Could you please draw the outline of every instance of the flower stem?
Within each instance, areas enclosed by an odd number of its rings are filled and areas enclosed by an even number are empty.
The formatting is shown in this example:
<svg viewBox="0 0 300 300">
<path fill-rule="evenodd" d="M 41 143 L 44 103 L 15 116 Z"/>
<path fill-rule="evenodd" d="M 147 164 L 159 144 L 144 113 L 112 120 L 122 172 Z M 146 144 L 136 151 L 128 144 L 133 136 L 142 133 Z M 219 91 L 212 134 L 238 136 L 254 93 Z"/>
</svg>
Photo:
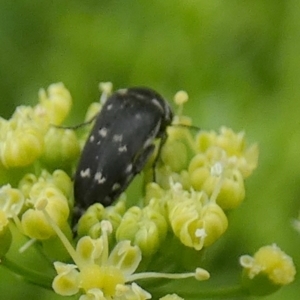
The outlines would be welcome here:
<svg viewBox="0 0 300 300">
<path fill-rule="evenodd" d="M 233 286 L 223 287 L 219 287 L 215 286 L 210 288 L 201 288 L 197 289 L 193 288 L 187 288 L 183 290 L 176 289 L 176 293 L 180 295 L 186 299 L 194 300 L 203 299 L 230 299 L 235 298 L 244 297 L 248 295 L 247 291 L 245 291 L 241 285 L 235 285 Z M 154 288 L 150 291 L 155 300 L 160 297 L 167 290 L 172 290 L 171 284 L 167 283 L 167 284 L 159 286 L 158 288 Z"/>
<path fill-rule="evenodd" d="M 214 299 L 230 299 L 238 297 L 246 296 L 247 294 L 244 289 L 239 285 L 235 285 L 237 286 L 221 287 L 217 288 L 215 287 L 209 290 L 205 290 L 192 292 L 188 292 L 184 295 L 188 298 L 193 299 L 199 299 L 199 297 L 203 299 L 205 298 Z"/>
<path fill-rule="evenodd" d="M 30 270 L 32 269 L 25 268 L 5 257 L 1 258 L 1 265 L 3 266 L 13 273 L 20 276 L 25 280 L 31 283 L 36 285 L 47 289 L 52 290 L 52 284 L 53 278 L 51 278 L 51 277 L 36 271 Z"/>
</svg>

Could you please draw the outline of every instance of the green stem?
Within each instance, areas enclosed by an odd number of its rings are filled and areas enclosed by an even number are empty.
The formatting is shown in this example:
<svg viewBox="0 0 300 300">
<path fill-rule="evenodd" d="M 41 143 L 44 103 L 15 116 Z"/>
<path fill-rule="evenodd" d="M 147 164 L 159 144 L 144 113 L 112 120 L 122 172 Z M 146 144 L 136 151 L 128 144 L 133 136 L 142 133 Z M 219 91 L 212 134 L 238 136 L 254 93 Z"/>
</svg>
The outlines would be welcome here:
<svg viewBox="0 0 300 300">
<path fill-rule="evenodd" d="M 197 289 L 193 288 L 190 291 L 177 289 L 176 293 L 181 296 L 188 299 L 215 299 L 230 299 L 234 298 L 245 297 L 249 294 L 244 290 L 242 286 L 236 285 L 237 286 L 223 287 L 219 287 L 207 288 L 203 289 L 201 288 Z M 159 287 L 160 288 L 155 288 L 149 291 L 155 299 L 160 297 L 162 295 L 166 294 L 166 291 L 171 290 L 168 286 L 168 284 L 164 285 Z"/>
<path fill-rule="evenodd" d="M 53 278 L 39 272 L 34 271 L 30 269 L 25 268 L 5 257 L 1 259 L 1 265 L 8 269 L 10 271 L 17 275 L 21 276 L 24 280 L 28 281 L 36 285 L 47 289 L 52 290 L 52 284 Z"/>
<path fill-rule="evenodd" d="M 187 297 L 198 299 L 199 297 L 203 297 L 211 299 L 213 298 L 218 299 L 222 299 L 235 298 L 245 296 L 247 296 L 247 294 L 240 284 L 235 286 L 225 287 L 220 287 L 218 288 L 214 287 L 213 289 L 200 291 L 188 292 L 184 295 Z"/>
</svg>

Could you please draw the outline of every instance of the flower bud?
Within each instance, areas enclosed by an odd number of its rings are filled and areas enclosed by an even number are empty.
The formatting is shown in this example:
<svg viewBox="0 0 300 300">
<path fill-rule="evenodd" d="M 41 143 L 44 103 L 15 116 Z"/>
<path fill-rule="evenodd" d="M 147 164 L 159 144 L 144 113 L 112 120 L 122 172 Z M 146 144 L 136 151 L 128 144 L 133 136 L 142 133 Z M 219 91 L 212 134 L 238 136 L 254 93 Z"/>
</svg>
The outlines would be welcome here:
<svg viewBox="0 0 300 300">
<path fill-rule="evenodd" d="M 41 201 L 47 200 L 46 210 L 55 223 L 62 228 L 67 225 L 66 224 L 69 214 L 69 208 L 67 200 L 63 194 L 57 188 L 51 187 L 45 187 L 42 191 L 30 200 L 34 205 L 34 207 L 27 210 L 22 216 L 21 222 L 23 227 L 24 233 L 30 237 L 40 240 L 45 240 L 56 234 L 51 225 L 45 217 L 44 213 L 41 210 L 35 209 Z"/>
<path fill-rule="evenodd" d="M 169 221 L 171 225 L 172 229 L 174 233 L 185 246 L 191 247 L 197 250 L 201 250 L 203 248 L 206 235 L 205 231 L 200 229 L 203 229 L 203 222 L 201 219 L 201 213 L 203 204 L 207 198 L 203 192 L 194 192 L 190 193 L 186 191 L 182 190 L 182 186 L 177 183 L 172 185 L 172 193 L 168 202 Z"/>
<path fill-rule="evenodd" d="M 50 127 L 47 133 L 44 138 L 45 150 L 42 155 L 41 160 L 48 166 L 55 166 L 55 168 L 68 169 L 72 164 L 78 157 L 80 153 L 80 148 L 78 140 L 74 131 L 67 129 L 67 130 L 59 128 L 54 127 Z"/>
<path fill-rule="evenodd" d="M 240 158 L 238 163 L 238 167 L 241 172 L 243 176 L 243 178 L 245 178 L 249 177 L 256 168 L 258 164 L 259 151 L 258 146 L 257 144 L 254 144 L 249 147 L 246 150 L 243 157 Z"/>
<path fill-rule="evenodd" d="M 0 210 L 4 212 L 7 218 L 13 218 L 13 217 L 18 215 L 22 209 L 24 204 L 24 197 L 20 190 L 13 188 L 8 184 L 9 185 L 5 185 L 0 188 Z"/>
<path fill-rule="evenodd" d="M 102 107 L 102 105 L 98 102 L 94 102 L 90 104 L 88 108 L 87 112 L 85 116 L 85 121 L 87 122 L 89 121 L 98 114 Z"/>
<path fill-rule="evenodd" d="M 63 193 L 66 198 L 70 198 L 73 193 L 73 184 L 70 177 L 64 171 L 60 170 L 57 170 L 53 172 L 52 177 L 52 181 L 55 187 L 56 187 Z"/>
<path fill-rule="evenodd" d="M 100 82 L 99 85 L 99 90 L 104 93 L 109 94 L 111 94 L 113 89 L 113 83 L 111 82 Z"/>
<path fill-rule="evenodd" d="M 48 123 L 55 125 L 60 125 L 65 118 L 68 114 L 71 108 L 72 104 L 72 100 L 71 96 L 69 92 L 62 83 L 55 83 L 57 84 L 52 84 L 48 87 L 47 92 L 42 88 L 39 92 L 39 96 L 40 104 L 35 107 L 36 113 L 39 113 L 39 111 L 43 110 L 48 119 Z"/>
<path fill-rule="evenodd" d="M 145 201 L 147 205 L 149 203 L 151 199 L 155 198 L 156 199 L 160 199 L 164 196 L 165 192 L 157 183 L 153 182 L 151 182 L 146 186 Z"/>
<path fill-rule="evenodd" d="M 178 106 L 182 105 L 187 102 L 189 97 L 187 92 L 183 90 L 181 90 L 177 92 L 174 97 L 174 101 Z"/>
<path fill-rule="evenodd" d="M 187 161 L 187 149 L 183 142 L 173 140 L 175 141 L 173 141 L 167 142 L 163 147 L 161 151 L 161 159 L 165 165 L 166 165 L 170 166 L 171 170 L 175 172 L 179 172 L 184 168 L 186 167 Z"/>
<path fill-rule="evenodd" d="M 78 221 L 77 230 L 78 236 L 88 235 L 94 238 L 99 237 L 101 233 L 101 229 L 100 222 L 103 220 L 108 220 L 112 225 L 114 232 L 118 227 L 121 222 L 122 217 L 126 209 L 124 201 L 120 200 L 116 205 L 104 208 L 102 204 L 98 203 L 91 205 Z"/>
<path fill-rule="evenodd" d="M 118 228 L 116 232 L 116 237 L 118 241 L 126 240 L 130 240 L 135 245 L 139 246 L 144 256 L 150 256 L 156 252 L 160 244 L 165 238 L 167 231 L 167 225 L 166 221 L 161 213 L 150 206 L 148 206 L 142 209 L 138 207 L 132 207 L 126 211 Z"/>
<path fill-rule="evenodd" d="M 79 290 L 78 285 L 79 287 L 79 271 L 77 270 L 77 266 L 72 264 L 66 264 L 59 262 L 55 262 L 54 265 L 55 269 L 58 274 L 54 279 L 53 283 L 52 284 L 53 289 L 57 294 L 65 296 L 70 296 L 76 294 Z"/>
<path fill-rule="evenodd" d="M 210 172 L 208 168 L 204 167 L 194 170 L 191 174 L 190 172 L 190 178 L 191 184 L 194 189 L 198 191 L 201 191 L 204 184 L 210 176 Z"/>
<path fill-rule="evenodd" d="M 233 170 L 226 173 L 226 177 L 222 180 L 220 177 L 210 176 L 207 178 L 202 187 L 203 190 L 210 196 L 211 196 L 217 185 L 221 179 L 221 188 L 217 196 L 216 202 L 225 210 L 233 209 L 239 206 L 245 197 L 245 191 L 244 182 L 243 178 L 241 174 L 238 170 Z"/>
<path fill-rule="evenodd" d="M 226 216 L 222 209 L 217 204 L 213 203 L 209 203 L 209 204 L 204 205 L 201 211 L 201 219 L 203 223 L 203 229 L 204 229 L 207 236 L 205 238 L 204 242 L 204 246 L 207 247 L 214 243 L 217 239 L 221 237 L 227 229 L 228 225 L 228 221 Z"/>
<path fill-rule="evenodd" d="M 31 190 L 33 186 L 37 181 L 38 180 L 36 176 L 36 175 L 29 173 L 25 175 L 24 175 L 22 179 L 19 182 L 18 187 L 20 191 L 21 191 L 25 198 L 25 199 L 30 197 L 29 196 Z"/>
<path fill-rule="evenodd" d="M 250 145 L 250 147 L 246 147 L 245 135 L 244 132 L 234 133 L 232 130 L 225 127 L 221 127 L 220 133 L 203 131 L 200 132 L 196 139 L 196 147 L 199 153 L 205 153 L 208 160 L 212 165 L 218 160 L 223 161 L 224 165 L 226 165 L 232 169 L 238 169 L 241 173 L 244 179 L 250 176 L 253 171 L 257 166 L 258 160 L 258 148 L 257 144 Z"/>
<path fill-rule="evenodd" d="M 200 153 L 196 155 L 195 155 L 190 162 L 188 169 L 190 179 L 192 187 L 196 190 L 201 191 L 202 187 L 204 183 L 210 175 L 209 163 L 205 154 Z"/>
<path fill-rule="evenodd" d="M 22 215 L 22 219 L 21 220 L 23 229 L 25 234 L 31 238 L 33 238 L 39 240 L 47 239 L 55 235 L 55 233 L 52 228 L 51 226 L 45 218 L 42 212 L 43 211 L 38 211 L 33 209 L 29 209 Z"/>
<path fill-rule="evenodd" d="M 2 146 L 1 153 L 1 161 L 6 168 L 21 167 L 27 166 L 31 164 L 40 157 L 44 149 L 44 143 L 42 135 L 40 131 L 34 128 L 27 127 L 22 129 L 17 129 L 14 131 L 10 132 Z"/>
<path fill-rule="evenodd" d="M 293 281 L 296 273 L 295 267 L 291 258 L 278 247 L 274 243 L 273 245 L 260 248 L 252 257 L 248 255 L 244 255 L 240 257 L 240 263 L 244 269 L 242 285 L 252 294 L 255 295 L 267 295 L 276 291 L 282 286 L 289 284 Z"/>
<path fill-rule="evenodd" d="M 103 214 L 104 216 L 104 211 L 105 209 L 102 204 L 98 203 L 95 203 L 87 209 L 87 210 L 82 216 L 79 220 L 77 226 L 77 232 L 79 237 L 87 235 L 90 235 L 90 231 L 92 227 L 96 224 L 98 224 L 100 220 L 102 220 Z"/>
<path fill-rule="evenodd" d="M 217 138 L 216 142 L 217 146 L 218 146 L 226 151 L 229 156 L 239 156 L 244 151 L 246 146 L 245 137 L 245 133 L 243 132 L 236 133 L 231 129 L 224 126 L 223 125 L 220 129 L 220 133 Z"/>
<path fill-rule="evenodd" d="M 211 132 L 205 131 L 200 131 L 196 138 L 196 145 L 198 152 L 203 153 L 205 153 L 209 147 L 210 147 L 215 144 L 215 143 L 217 136 L 216 132 L 212 131 Z"/>
</svg>

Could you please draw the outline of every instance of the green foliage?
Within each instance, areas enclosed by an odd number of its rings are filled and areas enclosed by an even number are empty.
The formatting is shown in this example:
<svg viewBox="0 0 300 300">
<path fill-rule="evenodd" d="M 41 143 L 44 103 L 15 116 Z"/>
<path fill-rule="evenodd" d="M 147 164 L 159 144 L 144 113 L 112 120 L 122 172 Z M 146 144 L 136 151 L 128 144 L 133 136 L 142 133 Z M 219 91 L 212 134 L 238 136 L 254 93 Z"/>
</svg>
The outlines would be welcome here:
<svg viewBox="0 0 300 300">
<path fill-rule="evenodd" d="M 291 226 L 291 220 L 297 217 L 300 206 L 299 196 L 300 168 L 299 146 L 300 142 L 300 89 L 299 80 L 300 66 L 299 53 L 300 11 L 298 3 L 292 0 L 280 1 L 262 0 L 258 1 L 216 0 L 113 1 L 95 0 L 81 1 L 75 0 L 57 1 L 0 1 L 0 89 L 1 93 L 0 110 L 1 116 L 9 117 L 18 103 L 31 104 L 37 101 L 37 89 L 62 80 L 74 97 L 74 108 L 79 118 L 68 122 L 73 124 L 82 117 L 88 103 L 96 101 L 99 94 L 97 87 L 99 81 L 113 81 L 115 88 L 137 85 L 150 86 L 168 98 L 180 89 L 187 90 L 191 99 L 185 108 L 196 126 L 206 129 L 215 128 L 225 125 L 237 131 L 245 130 L 249 139 L 259 142 L 260 160 L 257 172 L 246 182 L 247 198 L 244 204 L 230 216 L 232 225 L 225 237 L 215 247 L 214 255 L 207 258 L 207 264 L 210 270 L 226 270 L 229 278 L 234 277 L 237 267 L 236 257 L 266 244 L 276 241 L 284 251 L 293 257 L 296 265 L 300 265 L 300 237 Z M 0 281 L 2 299 L 60 299 L 59 295 L 50 297 L 48 292 L 20 283 L 16 278 Z M 295 299 L 300 293 L 299 278 L 294 284 L 264 299 Z M 0 279 L 9 277 L 1 268 Z"/>
</svg>

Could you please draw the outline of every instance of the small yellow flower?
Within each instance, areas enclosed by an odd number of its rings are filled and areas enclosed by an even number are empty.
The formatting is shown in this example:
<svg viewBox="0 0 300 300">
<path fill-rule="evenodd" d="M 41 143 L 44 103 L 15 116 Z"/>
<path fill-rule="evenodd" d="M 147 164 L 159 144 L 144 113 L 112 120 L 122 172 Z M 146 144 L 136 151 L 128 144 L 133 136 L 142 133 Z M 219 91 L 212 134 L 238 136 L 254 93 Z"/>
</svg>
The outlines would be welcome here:
<svg viewBox="0 0 300 300">
<path fill-rule="evenodd" d="M 208 199 L 207 195 L 203 192 L 198 192 L 194 191 L 188 192 L 182 189 L 182 187 L 179 183 L 171 184 L 171 188 L 170 199 L 166 202 L 168 203 L 169 219 L 174 234 L 178 237 L 183 244 L 196 250 L 201 250 L 204 246 L 208 246 L 215 242 L 226 230 L 228 225 L 228 221 L 226 216 L 222 209 L 213 201 Z"/>
<path fill-rule="evenodd" d="M 182 186 L 178 183 L 172 185 L 171 190 L 170 200 L 168 202 L 168 215 L 171 226 L 174 233 L 180 240 L 185 246 L 196 248 L 194 249 L 199 250 L 203 248 L 205 239 L 207 235 L 205 231 L 201 231 L 201 234 L 199 230 L 203 229 L 203 222 L 201 218 L 201 212 L 203 207 L 203 203 L 207 202 L 207 197 L 205 193 L 201 192 L 192 192 L 190 193 L 182 189 Z"/>
<path fill-rule="evenodd" d="M 18 215 L 23 207 L 25 200 L 23 194 L 17 189 L 13 188 L 8 184 L 9 185 L 5 185 L 0 188 L 0 210 L 2 210 L 5 214 L 7 218 L 13 218 L 13 217 Z"/>
<path fill-rule="evenodd" d="M 3 119 L 0 120 L 0 160 L 2 164 L 6 169 L 27 166 L 35 162 L 49 147 L 44 142 L 44 136 L 49 144 L 49 136 L 55 129 L 50 125 L 59 125 L 65 119 L 71 108 L 72 100 L 69 92 L 61 83 L 50 85 L 48 89 L 48 96 L 44 89 L 39 92 L 40 103 L 34 107 L 19 106 L 15 111 L 11 118 L 7 121 Z M 78 144 L 77 137 L 72 137 L 68 136 L 59 140 L 70 143 L 70 137 L 73 143 Z M 75 151 L 77 156 L 79 152 L 79 147 L 75 148 L 69 149 L 68 154 L 64 153 L 70 161 L 70 155 Z M 58 149 L 65 150 L 65 147 L 55 147 L 55 152 Z M 50 133 L 46 133 L 50 127 Z"/>
<path fill-rule="evenodd" d="M 65 296 L 70 296 L 76 294 L 79 290 L 79 271 L 77 270 L 77 266 L 73 264 L 67 264 L 59 262 L 55 262 L 54 265 L 56 271 L 58 275 L 54 278 L 53 283 L 52 285 L 54 290 L 59 294 Z"/>
<path fill-rule="evenodd" d="M 35 107 L 35 114 L 47 119 L 48 123 L 55 125 L 60 125 L 65 118 L 68 114 L 71 108 L 72 104 L 72 99 L 70 93 L 64 86 L 62 83 L 56 83 L 50 85 L 47 90 L 47 93 L 44 89 L 40 89 L 39 94 L 39 98 L 40 104 Z"/>
<path fill-rule="evenodd" d="M 118 241 L 125 240 L 130 240 L 135 245 L 139 246 L 144 256 L 148 256 L 152 255 L 156 252 L 159 247 L 161 243 L 165 238 L 167 233 L 167 223 L 164 217 L 153 205 L 149 205 L 141 209 L 136 206 L 129 208 L 126 212 L 122 218 L 121 222 L 116 232 L 116 238 Z"/>
<path fill-rule="evenodd" d="M 258 148 L 257 144 L 252 145 L 247 148 L 244 131 L 236 134 L 232 130 L 225 127 L 221 127 L 219 136 L 216 132 L 211 132 L 201 131 L 197 137 L 196 142 L 199 153 L 204 153 L 210 150 L 210 148 L 215 147 L 223 150 L 228 158 L 231 165 L 240 170 L 244 178 L 248 177 L 253 171 L 257 167 L 258 159 Z"/>
<path fill-rule="evenodd" d="M 218 193 L 216 196 L 216 201 L 223 209 L 227 210 L 236 208 L 245 199 L 245 194 L 244 179 L 249 176 L 257 164 L 258 150 L 256 145 L 250 147 L 245 149 L 244 133 L 235 134 L 230 130 L 222 127 L 220 136 L 213 132 L 201 132 L 198 136 L 198 148 L 201 152 L 194 156 L 190 162 L 188 170 L 191 184 L 194 189 L 199 191 L 204 190 L 210 197 L 218 185 Z"/>
<path fill-rule="evenodd" d="M 41 156 L 41 160 L 48 166 L 56 166 L 56 168 L 70 168 L 72 164 L 78 157 L 80 153 L 80 147 L 79 142 L 74 131 L 72 130 L 59 128 L 51 126 L 48 131 L 44 137 L 45 150 Z"/>
<path fill-rule="evenodd" d="M 79 238 L 85 235 L 89 235 L 93 238 L 98 238 L 101 234 L 101 230 L 100 221 L 105 220 L 109 221 L 112 225 L 114 232 L 118 228 L 121 222 L 123 216 L 126 210 L 125 202 L 123 198 L 124 193 L 120 198 L 118 202 L 113 206 L 104 207 L 102 204 L 98 203 L 91 205 L 78 221 L 77 227 L 77 231 Z"/>
<path fill-rule="evenodd" d="M 113 85 L 112 82 L 100 82 L 99 85 L 99 89 L 102 93 L 101 92 L 101 97 L 100 102 L 103 104 L 106 100 L 107 97 L 111 94 L 113 89 Z"/>
<path fill-rule="evenodd" d="M 174 97 L 174 101 L 178 106 L 181 105 L 182 105 L 187 102 L 189 97 L 186 91 L 180 90 L 182 91 L 178 91 L 175 95 Z"/>
<path fill-rule="evenodd" d="M 21 222 L 24 232 L 28 237 L 40 240 L 45 240 L 56 234 L 55 233 L 44 216 L 43 213 L 36 208 L 39 204 L 40 201 L 48 200 L 47 211 L 58 225 L 62 228 L 66 226 L 69 213 L 69 209 L 68 202 L 65 196 L 55 187 L 48 186 L 50 187 L 44 187 L 44 191 L 35 198 L 32 198 L 27 201 L 33 206 L 30 208 L 22 215 Z"/>
<path fill-rule="evenodd" d="M 60 294 L 68 293 L 72 290 L 74 295 L 79 289 L 83 289 L 84 294 L 88 295 L 98 289 L 106 297 L 115 296 L 118 285 L 124 285 L 130 278 L 131 274 L 135 271 L 141 260 L 141 252 L 137 246 L 131 246 L 129 241 L 123 241 L 118 243 L 113 250 L 109 253 L 107 236 L 112 230 L 111 224 L 107 221 L 102 221 L 102 236 L 97 239 L 93 239 L 87 236 L 83 237 L 77 242 L 76 252 L 71 250 L 73 258 L 76 263 L 78 271 L 74 272 L 74 265 L 66 266 L 62 268 L 63 264 L 59 262 L 58 266 L 61 268 L 56 268 L 58 274 L 53 283 L 53 287 L 56 292 Z M 67 290 L 63 292 L 62 288 L 67 281 Z M 77 289 L 73 286 L 77 282 Z M 69 285 L 70 282 L 74 284 Z"/>
<path fill-rule="evenodd" d="M 175 140 L 167 142 L 162 149 L 161 153 L 161 157 L 160 157 L 164 164 L 168 165 L 174 173 L 175 172 L 179 172 L 186 167 L 188 159 L 188 150 L 186 146 L 183 142 L 176 140 Z"/>
<path fill-rule="evenodd" d="M 1 161 L 3 165 L 7 168 L 17 167 L 21 167 L 29 165 L 33 162 L 40 157 L 44 149 L 44 142 L 42 134 L 39 130 L 33 127 L 27 126 L 22 127 L 24 128 L 19 128 L 12 130 L 8 132 L 6 138 L 1 147 Z"/>
<path fill-rule="evenodd" d="M 205 205 L 204 205 L 201 212 L 201 218 L 203 225 L 202 230 L 204 230 L 206 234 L 204 241 L 204 246 L 207 247 L 214 243 L 214 242 L 224 234 L 227 229 L 228 225 L 228 221 L 226 216 L 224 212 L 221 208 L 220 206 L 215 203 L 209 203 Z"/>
<path fill-rule="evenodd" d="M 265 295 L 273 292 L 282 286 L 289 284 L 293 281 L 296 273 L 295 267 L 291 258 L 286 254 L 277 246 L 273 244 L 274 245 L 261 247 L 252 257 L 248 255 L 244 255 L 240 257 L 240 263 L 244 269 L 243 280 L 243 285 L 250 290 L 252 294 Z"/>
</svg>

